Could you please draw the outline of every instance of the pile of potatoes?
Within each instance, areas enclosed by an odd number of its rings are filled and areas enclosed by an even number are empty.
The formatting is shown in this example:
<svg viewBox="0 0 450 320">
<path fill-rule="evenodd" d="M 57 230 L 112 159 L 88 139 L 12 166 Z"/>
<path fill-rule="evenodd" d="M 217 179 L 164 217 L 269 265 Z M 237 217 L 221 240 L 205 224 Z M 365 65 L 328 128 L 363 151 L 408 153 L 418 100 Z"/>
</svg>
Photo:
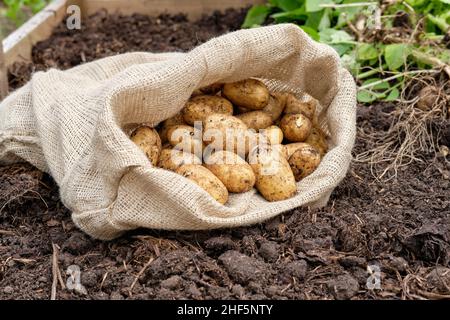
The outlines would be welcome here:
<svg viewBox="0 0 450 320">
<path fill-rule="evenodd" d="M 325 133 L 319 128 L 316 113 L 317 101 L 310 97 L 299 99 L 292 94 L 283 92 L 270 92 L 264 83 L 256 79 L 247 79 L 236 83 L 216 84 L 196 90 L 179 114 L 166 120 L 156 128 L 141 126 L 134 130 L 130 138 L 146 155 L 153 166 L 173 171 L 191 180 L 210 194 L 219 203 L 224 204 L 228 201 L 229 193 L 244 193 L 255 187 L 267 201 L 280 201 L 294 196 L 297 191 L 296 182 L 311 174 L 318 166 L 328 148 Z"/>
</svg>

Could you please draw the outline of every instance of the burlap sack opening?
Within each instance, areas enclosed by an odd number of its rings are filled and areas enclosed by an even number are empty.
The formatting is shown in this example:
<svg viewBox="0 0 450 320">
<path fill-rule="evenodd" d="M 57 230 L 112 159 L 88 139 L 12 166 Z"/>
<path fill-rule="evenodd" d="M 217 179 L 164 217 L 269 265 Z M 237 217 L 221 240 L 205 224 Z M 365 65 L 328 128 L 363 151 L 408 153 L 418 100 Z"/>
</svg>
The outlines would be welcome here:
<svg viewBox="0 0 450 320">
<path fill-rule="evenodd" d="M 193 230 L 240 226 L 261 222 L 285 211 L 304 205 L 325 206 L 331 192 L 344 177 L 351 161 L 351 151 L 355 138 L 355 84 L 350 74 L 339 66 L 339 58 L 332 48 L 313 41 L 296 25 L 285 24 L 235 32 L 211 40 L 188 53 L 159 54 L 143 53 L 128 53 L 85 64 L 67 71 L 52 70 L 36 73 L 28 84 L 10 95 L 0 106 L 0 162 L 7 163 L 25 160 L 52 175 L 60 188 L 62 202 L 72 211 L 72 217 L 77 226 L 95 238 L 112 239 L 131 229 L 142 227 L 172 230 L 176 229 Z M 146 157 L 129 139 L 124 129 L 143 122 L 155 125 L 179 112 L 194 89 L 219 81 L 227 82 L 240 80 L 249 77 L 258 77 L 267 82 L 272 89 L 287 90 L 297 94 L 305 92 L 318 99 L 323 107 L 320 118 L 330 137 L 333 146 L 315 172 L 298 183 L 298 194 L 290 200 L 269 203 L 254 191 L 232 195 L 226 206 L 220 205 L 194 183 L 172 172 L 152 167 Z"/>
</svg>

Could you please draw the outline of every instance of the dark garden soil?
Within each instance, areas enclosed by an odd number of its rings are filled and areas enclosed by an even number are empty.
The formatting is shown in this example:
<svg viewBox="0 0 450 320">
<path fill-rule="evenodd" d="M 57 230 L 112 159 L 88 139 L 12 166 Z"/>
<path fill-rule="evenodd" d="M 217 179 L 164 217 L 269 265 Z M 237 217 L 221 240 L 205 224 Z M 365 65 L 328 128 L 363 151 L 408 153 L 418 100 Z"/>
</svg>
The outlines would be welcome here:
<svg viewBox="0 0 450 320">
<path fill-rule="evenodd" d="M 450 292 L 450 165 L 443 155 L 423 155 L 423 163 L 416 163 L 399 172 L 397 179 L 386 182 L 375 181 L 367 164 L 353 163 L 347 177 L 333 193 L 328 206 L 319 210 L 300 208 L 284 214 L 270 221 L 252 227 L 204 232 L 170 232 L 138 230 L 109 243 L 90 239 L 75 227 L 70 218 L 70 213 L 59 200 L 58 188 L 50 177 L 27 165 L 0 167 L 0 299 L 49 299 L 52 285 L 52 242 L 61 248 L 56 260 L 65 281 L 68 266 L 75 264 L 81 268 L 81 282 L 87 290 L 87 296 L 58 286 L 57 299 L 175 299 L 182 298 L 205 299 L 382 299 L 449 298 Z M 217 35 L 239 28 L 245 13 L 231 10 L 224 13 L 215 13 L 196 22 L 189 22 L 183 15 L 151 17 L 137 15 L 124 17 L 99 13 L 85 20 L 83 31 L 68 31 L 61 25 L 50 39 L 36 45 L 33 51 L 33 64 L 17 64 L 10 71 L 10 84 L 13 89 L 24 84 L 33 70 L 42 70 L 51 67 L 67 68 L 105 56 L 134 50 L 163 51 L 185 51 Z M 389 104 L 358 108 L 358 126 L 363 130 L 386 130 L 391 119 L 384 114 Z M 366 283 L 376 283 L 377 267 L 381 270 L 381 289 L 368 290 Z M 370 148 L 370 142 L 358 137 L 354 153 Z M 368 267 L 376 273 L 369 278 Z"/>
</svg>

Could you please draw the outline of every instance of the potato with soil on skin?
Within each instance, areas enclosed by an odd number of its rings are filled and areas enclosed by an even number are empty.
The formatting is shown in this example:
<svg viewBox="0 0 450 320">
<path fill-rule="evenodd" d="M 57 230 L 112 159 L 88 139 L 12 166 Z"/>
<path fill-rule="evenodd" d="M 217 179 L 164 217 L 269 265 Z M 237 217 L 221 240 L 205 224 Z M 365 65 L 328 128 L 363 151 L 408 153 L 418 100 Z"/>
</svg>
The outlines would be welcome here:
<svg viewBox="0 0 450 320">
<path fill-rule="evenodd" d="M 301 100 L 296 98 L 293 94 L 287 94 L 286 99 L 286 103 L 284 111 L 285 114 L 298 114 L 300 113 L 306 116 L 308 119 L 313 120 L 316 110 L 317 100 L 313 99 L 312 97 L 306 96 Z"/>
<path fill-rule="evenodd" d="M 287 99 L 287 94 L 285 93 L 280 93 L 276 92 L 274 93 L 270 93 L 270 95 L 268 103 L 265 108 L 261 110 L 271 115 L 272 121 L 275 121 L 280 118 L 285 108 Z"/>
<path fill-rule="evenodd" d="M 174 116 L 165 120 L 162 124 L 160 129 L 158 130 L 162 143 L 166 143 L 168 141 L 167 137 L 167 133 L 169 129 L 173 126 L 178 125 L 182 125 L 186 124 L 181 113 L 179 113 Z"/>
<path fill-rule="evenodd" d="M 296 143 L 291 143 L 283 145 L 283 146 L 285 150 L 286 159 L 289 160 L 290 156 L 297 150 L 301 148 L 309 145 L 309 144 L 302 142 L 298 142 Z"/>
<path fill-rule="evenodd" d="M 224 98 L 217 96 L 201 95 L 190 99 L 186 104 L 182 111 L 183 118 L 186 123 L 193 126 L 195 121 L 203 121 L 208 115 L 216 113 L 222 114 L 233 115 L 233 106 L 230 101 Z"/>
<path fill-rule="evenodd" d="M 304 178 L 313 172 L 320 164 L 321 158 L 319 151 L 311 145 L 305 144 L 305 145 L 295 150 L 295 152 L 290 156 L 288 161 L 294 175 L 296 182 Z"/>
<path fill-rule="evenodd" d="M 161 151 L 158 162 L 158 167 L 168 170 L 172 171 L 176 171 L 179 167 L 185 164 L 201 164 L 202 162 L 200 158 L 193 154 L 170 148 L 166 148 Z"/>
<path fill-rule="evenodd" d="M 269 100 L 269 91 L 266 85 L 262 82 L 258 80 L 254 79 L 248 79 L 236 82 L 224 84 L 221 94 L 237 106 L 251 110 L 260 110 L 264 108 L 268 104 Z"/>
<path fill-rule="evenodd" d="M 322 157 L 325 155 L 328 150 L 328 145 L 325 133 L 318 127 L 314 126 L 313 127 L 310 134 L 306 140 L 305 139 L 305 143 L 307 143 L 311 145 L 317 149 Z"/>
<path fill-rule="evenodd" d="M 267 142 L 272 145 L 277 145 L 282 143 L 284 136 L 282 130 L 277 126 L 273 125 L 261 130 L 260 129 L 260 134 L 267 139 Z"/>
<path fill-rule="evenodd" d="M 145 153 L 147 157 L 151 162 L 153 166 L 156 166 L 161 150 L 161 140 L 156 130 L 147 126 L 142 126 L 138 128 L 131 134 L 130 139 Z"/>
<path fill-rule="evenodd" d="M 185 164 L 176 169 L 176 173 L 177 173 L 189 179 L 195 183 L 200 187 L 210 194 L 215 200 L 224 205 L 228 200 L 228 193 L 227 189 L 223 183 L 209 170 L 201 165 L 193 164 Z"/>
<path fill-rule="evenodd" d="M 272 125 L 272 120 L 271 115 L 263 111 L 252 111 L 250 112 L 249 112 L 237 115 L 236 117 L 245 123 L 249 129 L 260 130 L 260 129 L 264 129 Z"/>
<path fill-rule="evenodd" d="M 233 116 L 220 114 L 214 114 L 207 116 L 203 123 L 203 140 L 206 145 L 216 150 L 225 150 L 237 153 L 241 156 L 245 156 L 248 152 L 248 139 L 247 126 L 239 119 Z"/>
<path fill-rule="evenodd" d="M 185 152 L 194 154 L 198 156 L 202 153 L 204 147 L 200 131 L 191 126 L 185 125 L 177 125 L 171 127 L 168 131 L 168 139 L 170 143 L 174 149 L 181 150 Z"/>
<path fill-rule="evenodd" d="M 249 153 L 248 161 L 254 171 L 256 178 L 255 186 L 264 198 L 269 201 L 278 201 L 287 199 L 292 197 L 296 194 L 297 190 L 295 179 L 292 171 L 287 160 L 277 151 L 270 146 L 260 147 L 262 146 L 257 146 Z"/>
<path fill-rule="evenodd" d="M 284 137 L 288 140 L 292 142 L 302 142 L 306 140 L 310 134 L 312 128 L 312 124 L 310 120 L 306 116 L 302 114 L 286 114 L 282 119 L 280 125 L 281 130 L 283 131 Z"/>
<path fill-rule="evenodd" d="M 418 100 L 416 106 L 420 109 L 424 111 L 428 111 L 432 109 L 435 103 L 438 101 L 439 97 L 439 90 L 434 86 L 426 86 L 420 90 L 418 96 Z"/>
<path fill-rule="evenodd" d="M 233 152 L 225 151 L 217 151 L 208 157 L 205 162 L 205 167 L 211 171 L 215 176 L 219 178 L 226 187 L 229 192 L 238 193 L 246 192 L 252 189 L 255 183 L 255 175 L 250 165 L 243 159 Z"/>
</svg>

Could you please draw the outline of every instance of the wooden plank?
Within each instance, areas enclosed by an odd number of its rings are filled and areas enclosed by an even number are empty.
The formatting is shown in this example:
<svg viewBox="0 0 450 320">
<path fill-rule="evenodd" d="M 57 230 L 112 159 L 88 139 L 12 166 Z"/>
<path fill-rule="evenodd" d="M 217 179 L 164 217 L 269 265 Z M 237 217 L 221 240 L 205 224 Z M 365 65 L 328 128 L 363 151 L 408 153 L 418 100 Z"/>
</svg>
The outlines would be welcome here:
<svg viewBox="0 0 450 320">
<path fill-rule="evenodd" d="M 7 67 L 17 61 L 30 61 L 32 46 L 36 43 L 49 37 L 54 27 L 62 21 L 66 13 L 66 8 L 68 4 L 76 3 L 80 3 L 79 1 L 59 0 L 55 0 L 49 4 L 46 8 L 34 16 L 19 28 L 3 40 L 3 44 L 5 56 L 5 62 Z"/>
<path fill-rule="evenodd" d="M 6 64 L 4 60 L 4 57 L 2 43 L 0 40 L 0 101 L 1 101 L 5 98 L 8 93 L 8 84 L 7 71 Z"/>
<path fill-rule="evenodd" d="M 264 3 L 264 0 L 85 0 L 83 3 L 82 12 L 89 15 L 94 13 L 101 9 L 106 9 L 108 12 L 113 13 L 118 12 L 124 14 L 130 14 L 137 13 L 149 15 L 155 15 L 163 13 L 186 13 L 190 18 L 194 19 L 198 18 L 203 14 L 212 12 L 215 10 L 224 10 L 228 8 L 241 8 L 249 6 L 256 3 Z"/>
</svg>

